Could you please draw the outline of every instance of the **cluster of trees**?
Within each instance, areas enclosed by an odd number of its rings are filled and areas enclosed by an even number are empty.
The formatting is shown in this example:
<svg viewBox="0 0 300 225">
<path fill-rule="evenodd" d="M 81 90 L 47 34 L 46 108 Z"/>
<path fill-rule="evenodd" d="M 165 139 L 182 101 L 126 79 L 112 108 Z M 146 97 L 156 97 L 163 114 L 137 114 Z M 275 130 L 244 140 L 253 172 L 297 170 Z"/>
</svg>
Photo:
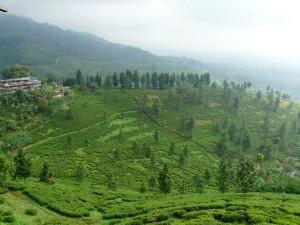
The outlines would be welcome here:
<svg viewBox="0 0 300 225">
<path fill-rule="evenodd" d="M 281 101 L 284 100 L 289 100 L 290 98 L 290 96 L 286 94 L 282 94 L 282 93 L 278 91 L 274 91 L 269 85 L 266 90 L 266 98 L 267 102 L 265 110 L 267 111 L 265 112 L 272 112 L 270 111 L 277 112 L 278 112 L 280 108 Z M 262 92 L 260 91 L 259 90 L 256 94 L 257 101 L 262 99 Z"/>
<path fill-rule="evenodd" d="M 51 102 L 52 98 L 51 92 L 46 89 L 42 88 L 38 90 L 28 90 L 26 91 L 19 89 L 15 91 L 0 90 L 0 105 L 1 109 L 0 116 L 0 137 L 8 131 L 13 131 L 17 130 L 19 126 L 26 123 L 30 123 L 33 127 L 37 125 L 38 121 L 34 120 L 33 121 L 33 117 L 39 113 L 45 113 L 49 112 L 50 107 L 49 106 Z"/>
<path fill-rule="evenodd" d="M 262 163 L 264 159 L 264 154 L 259 153 L 255 161 L 245 158 L 238 160 L 230 160 L 232 161 L 221 160 L 216 174 L 214 176 L 209 169 L 205 169 L 202 174 L 193 176 L 191 181 L 184 179 L 181 183 L 177 185 L 177 191 L 183 194 L 187 191 L 187 187 L 193 188 L 194 192 L 202 193 L 207 185 L 213 180 L 218 190 L 222 193 L 229 191 L 245 192 L 253 192 L 251 191 L 263 192 L 267 191 L 276 192 L 299 193 L 300 182 L 297 181 L 286 176 L 272 176 L 272 173 L 267 169 L 263 167 Z M 173 185 L 170 169 L 166 163 L 156 177 L 151 177 L 149 180 L 149 188 L 156 187 L 157 183 L 160 191 L 166 195 L 172 191 Z M 144 193 L 147 189 L 144 183 L 141 183 L 140 192 Z M 175 148 L 173 144 L 171 148 Z"/>
<path fill-rule="evenodd" d="M 142 88 L 163 89 L 177 86 L 181 82 L 187 82 L 191 84 L 195 87 L 202 85 L 209 85 L 211 81 L 210 73 L 205 73 L 200 75 L 191 73 L 186 74 L 182 73 L 180 75 L 165 73 L 161 73 L 153 72 L 151 75 L 150 73 L 140 74 L 137 70 L 133 71 L 127 70 L 118 74 L 113 72 L 113 75 L 109 75 L 103 76 L 98 73 L 94 76 L 83 76 L 81 71 L 77 70 L 75 78 L 69 78 L 63 81 L 65 86 L 72 86 L 77 84 L 84 87 L 93 88 L 97 87 L 112 88 L 120 88 L 127 89 L 136 88 L 134 89 Z"/>
<path fill-rule="evenodd" d="M 252 191 L 261 192 L 281 192 L 299 194 L 300 192 L 299 190 L 300 184 L 299 180 L 292 178 L 287 175 L 281 174 L 280 176 L 277 174 L 273 174 L 271 170 L 267 167 L 263 167 L 264 154 L 258 152 L 257 156 L 256 161 L 244 158 L 240 160 L 236 161 L 227 161 L 223 159 L 220 163 L 216 178 L 217 187 L 220 192 L 226 192 L 230 190 L 234 190 L 240 192 L 248 192 Z"/>
<path fill-rule="evenodd" d="M 14 150 L 19 149 L 26 145 L 30 144 L 32 140 L 31 138 L 26 132 L 22 131 L 19 131 L 9 135 L 5 138 L 3 142 L 0 141 L 0 150 L 5 151 L 5 152 Z"/>
<path fill-rule="evenodd" d="M 238 191 L 243 192 L 245 192 L 254 191 L 256 187 L 256 182 L 258 179 L 258 174 L 255 168 L 255 166 L 254 162 L 248 159 L 241 159 L 235 164 L 232 162 L 227 162 L 224 160 L 221 161 L 219 165 L 218 173 L 216 179 L 218 188 L 220 192 L 224 192 L 228 191 L 231 187 L 236 187 Z"/>
<path fill-rule="evenodd" d="M 262 126 L 263 130 L 263 134 L 265 141 L 258 150 L 265 155 L 268 161 L 271 157 L 272 149 L 277 148 L 283 152 L 285 152 L 288 148 L 288 140 L 287 136 L 288 132 L 287 126 L 288 128 L 287 122 L 283 122 L 277 133 L 271 132 L 270 127 L 270 115 L 273 113 L 279 113 L 281 101 L 289 99 L 289 95 L 283 95 L 279 92 L 275 92 L 272 88 L 268 87 L 266 91 L 266 96 L 264 99 L 261 91 L 256 92 L 256 104 L 263 104 L 265 113 L 263 124 Z M 252 148 L 252 138 L 245 121 L 239 127 L 235 120 L 229 120 L 229 116 L 225 116 L 224 120 L 216 124 L 216 132 L 220 132 L 223 136 L 220 141 L 215 152 L 221 157 L 227 157 L 225 158 L 235 157 L 242 154 L 242 152 L 238 152 L 238 149 L 242 149 L 244 153 L 248 151 Z M 239 111 L 243 94 L 242 94 L 247 88 L 251 87 L 251 83 L 247 82 L 243 84 L 236 84 L 232 81 L 230 85 L 227 81 L 223 81 L 223 104 L 228 106 L 230 102 L 232 108 L 237 112 Z M 294 126 L 296 134 L 297 119 L 296 119 Z"/>
<path fill-rule="evenodd" d="M 20 149 L 21 150 L 18 150 L 16 155 L 13 159 L 13 161 L 10 160 L 5 154 L 1 153 L 0 156 L 0 186 L 1 184 L 3 188 L 4 187 L 8 179 L 21 179 L 25 180 L 26 179 L 32 175 L 32 164 L 30 159 L 25 155 L 24 151 Z M 39 179 L 42 183 L 43 182 L 50 184 L 53 183 L 53 178 L 49 172 L 49 165 L 46 163 L 44 163 L 42 170 L 41 170 Z"/>
<path fill-rule="evenodd" d="M 233 112 L 238 112 L 241 106 L 242 98 L 247 89 L 252 86 L 251 82 L 246 82 L 242 84 L 238 84 L 234 82 L 228 83 L 225 79 L 221 87 L 215 82 L 201 82 L 196 85 L 194 83 L 186 82 L 185 83 L 179 82 L 175 87 L 170 89 L 168 95 L 168 102 L 172 105 L 174 110 L 178 110 L 181 109 L 184 103 L 189 104 L 195 104 L 204 106 L 209 107 L 209 100 L 212 99 L 217 100 L 223 107 L 227 107 L 231 108 Z"/>
<path fill-rule="evenodd" d="M 230 122 L 228 118 L 226 116 L 225 118 L 222 122 L 217 124 L 216 127 L 216 131 L 221 133 L 222 131 L 223 135 L 218 145 L 217 144 L 216 152 L 219 157 L 233 157 L 237 154 L 234 152 L 232 152 L 232 148 L 229 147 L 231 146 L 236 146 L 236 147 L 240 146 L 244 153 L 251 149 L 252 143 L 252 141 L 251 136 L 249 130 L 248 131 L 245 121 L 240 128 L 237 125 L 234 121 Z"/>
<path fill-rule="evenodd" d="M 3 107 L 15 108 L 20 109 L 16 107 L 23 107 L 26 105 L 32 105 L 37 107 L 35 108 L 33 107 L 34 110 L 41 110 L 42 106 L 39 106 L 40 100 L 43 99 L 47 100 L 51 98 L 52 96 L 51 92 L 46 89 L 41 88 L 43 89 L 33 90 L 27 90 L 25 91 L 21 89 L 16 89 L 18 90 L 14 91 L 1 90 L 0 97 L 0 106 Z"/>
<path fill-rule="evenodd" d="M 252 140 L 251 135 L 244 122 L 240 128 L 237 125 L 234 121 L 230 122 L 228 118 L 225 118 L 221 124 L 217 124 L 216 128 L 217 132 L 222 132 L 223 136 L 217 146 L 216 150 L 216 154 L 220 157 L 230 158 L 235 157 L 244 153 L 250 152 L 252 145 Z M 273 152 L 277 149 L 283 153 L 287 152 L 288 146 L 288 126 L 286 122 L 282 123 L 276 134 L 270 135 L 269 130 L 270 124 L 269 120 L 269 116 L 267 113 L 264 119 L 263 129 L 264 133 L 263 134 L 265 139 L 264 141 L 257 150 L 265 155 L 265 160 L 270 160 Z M 238 149 L 242 149 L 244 152 L 237 152 Z"/>
<path fill-rule="evenodd" d="M 26 66 L 22 65 L 15 64 L 17 65 L 12 65 L 4 69 L 1 73 L 2 78 L 5 79 L 9 79 L 20 78 L 25 77 L 32 76 L 32 72 L 30 68 Z"/>
</svg>

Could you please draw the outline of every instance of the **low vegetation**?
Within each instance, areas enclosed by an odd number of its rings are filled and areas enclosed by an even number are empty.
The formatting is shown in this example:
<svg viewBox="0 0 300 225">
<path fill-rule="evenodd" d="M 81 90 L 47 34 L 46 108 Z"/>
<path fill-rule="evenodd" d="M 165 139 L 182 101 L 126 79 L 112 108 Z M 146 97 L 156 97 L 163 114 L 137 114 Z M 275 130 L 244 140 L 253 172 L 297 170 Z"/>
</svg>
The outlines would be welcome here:
<svg viewBox="0 0 300 225">
<path fill-rule="evenodd" d="M 22 222 L 26 224 L 46 224 L 57 220 L 64 224 L 118 224 L 300 224 L 299 203 L 300 182 L 298 177 L 299 161 L 299 106 L 289 100 L 289 96 L 279 93 L 268 87 L 264 93 L 250 90 L 252 85 L 249 81 L 242 84 L 225 81 L 221 84 L 211 80 L 210 74 L 170 74 L 166 73 L 140 74 L 135 70 L 104 77 L 99 74 L 85 78 L 79 69 L 75 76 L 64 81 L 64 85 L 70 86 L 64 98 L 55 99 L 52 94 L 56 87 L 45 85 L 40 90 L 24 92 L 20 91 L 6 93 L 1 99 L 4 121 L 15 120 L 15 130 L 7 126 L 1 137 L 0 173 L 3 191 L 3 206 L 13 214 L 1 216 L 3 222 Z M 30 106 L 32 110 L 21 114 L 27 119 L 17 119 L 13 116 L 23 105 Z M 14 210 L 12 202 L 19 202 L 21 206 Z M 41 98 L 48 103 L 40 106 Z M 26 207 L 22 207 L 23 202 L 27 202 Z M 34 118 L 41 122 L 35 124 Z M 16 104 L 4 104 L 12 101 Z"/>
</svg>

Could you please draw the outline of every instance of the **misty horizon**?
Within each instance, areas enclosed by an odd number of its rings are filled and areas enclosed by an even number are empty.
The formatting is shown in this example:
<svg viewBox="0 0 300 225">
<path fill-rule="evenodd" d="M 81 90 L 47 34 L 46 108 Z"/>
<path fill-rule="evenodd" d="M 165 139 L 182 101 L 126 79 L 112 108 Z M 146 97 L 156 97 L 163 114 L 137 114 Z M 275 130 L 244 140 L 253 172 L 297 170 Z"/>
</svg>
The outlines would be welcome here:
<svg viewBox="0 0 300 225">
<path fill-rule="evenodd" d="M 166 55 L 183 56 L 200 60 L 214 61 L 229 58 L 249 59 L 281 63 L 300 64 L 300 45 L 297 40 L 300 35 L 295 28 L 299 26 L 300 19 L 295 12 L 300 3 L 290 0 L 285 2 L 264 0 L 246 1 L 241 2 L 233 0 L 227 1 L 191 1 L 181 2 L 176 0 L 172 1 L 139 1 L 135 0 L 119 1 L 97 1 L 93 0 L 85 1 L 78 0 L 74 1 L 45 1 L 27 0 L 20 2 L 16 0 L 4 0 L 0 3 L 8 8 L 10 14 L 31 18 L 35 21 L 54 25 L 66 29 L 82 32 L 88 32 L 111 42 L 134 46 L 144 49 L 158 55 Z"/>
</svg>

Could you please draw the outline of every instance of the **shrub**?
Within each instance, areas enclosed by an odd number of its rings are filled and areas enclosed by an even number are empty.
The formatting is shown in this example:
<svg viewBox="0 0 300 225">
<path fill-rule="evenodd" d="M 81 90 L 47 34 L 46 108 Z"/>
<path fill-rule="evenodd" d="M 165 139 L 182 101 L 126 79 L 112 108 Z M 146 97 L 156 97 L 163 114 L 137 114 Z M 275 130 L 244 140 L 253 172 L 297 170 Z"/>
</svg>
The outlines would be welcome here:
<svg viewBox="0 0 300 225">
<path fill-rule="evenodd" d="M 144 224 L 143 220 L 139 219 L 141 220 L 136 220 L 126 223 L 126 225 L 143 225 Z"/>
<path fill-rule="evenodd" d="M 3 217 L 2 221 L 6 223 L 11 223 L 15 222 L 15 217 L 12 215 L 8 216 Z"/>
<path fill-rule="evenodd" d="M 245 211 L 237 210 L 239 211 L 233 211 L 235 212 L 228 211 L 224 213 L 223 212 L 215 213 L 214 212 L 214 217 L 215 219 L 225 223 L 232 223 L 237 222 L 241 223 L 247 221 L 248 221 L 248 217 Z"/>
<path fill-rule="evenodd" d="M 111 220 L 109 223 L 109 225 L 111 225 L 120 224 L 121 222 L 121 220 L 119 219 L 113 219 L 115 220 Z"/>
<path fill-rule="evenodd" d="M 25 212 L 26 215 L 34 216 L 37 215 L 37 210 L 35 209 L 26 209 Z"/>
<path fill-rule="evenodd" d="M 145 223 L 148 223 L 161 222 L 169 219 L 169 215 L 165 215 L 161 214 L 161 215 L 154 216 L 152 217 L 146 218 L 142 221 Z"/>
<path fill-rule="evenodd" d="M 8 210 L 6 212 L 5 210 L 2 214 L 2 216 L 6 217 L 7 216 L 12 216 L 13 215 L 12 211 Z"/>
<path fill-rule="evenodd" d="M 184 219 L 189 220 L 195 219 L 196 218 L 203 214 L 203 212 L 199 211 L 192 211 L 190 212 L 189 212 L 185 214 L 184 213 L 184 217 L 183 215 Z"/>
<path fill-rule="evenodd" d="M 19 182 L 14 181 L 10 181 L 6 183 L 6 187 L 10 190 L 15 191 L 23 190 L 25 188 L 24 184 L 19 183 Z"/>
<path fill-rule="evenodd" d="M 4 194 L 7 193 L 8 190 L 5 188 L 0 188 L 0 194 Z"/>
<path fill-rule="evenodd" d="M 5 200 L 4 198 L 0 197 L 0 204 L 4 204 Z"/>
<path fill-rule="evenodd" d="M 173 216 L 177 218 L 182 218 L 186 212 L 185 210 L 178 210 L 174 212 L 173 211 Z"/>
</svg>

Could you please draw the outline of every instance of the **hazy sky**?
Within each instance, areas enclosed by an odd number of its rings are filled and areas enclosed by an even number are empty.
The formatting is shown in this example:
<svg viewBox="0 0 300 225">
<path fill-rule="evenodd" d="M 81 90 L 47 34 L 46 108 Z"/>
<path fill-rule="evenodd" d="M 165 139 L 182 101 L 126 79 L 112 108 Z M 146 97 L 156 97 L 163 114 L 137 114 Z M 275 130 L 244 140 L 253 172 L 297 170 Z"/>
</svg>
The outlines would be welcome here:
<svg viewBox="0 0 300 225">
<path fill-rule="evenodd" d="M 211 54 L 236 54 L 258 56 L 273 60 L 291 61 L 300 64 L 300 0 L 295 0 L 0 0 L 0 3 L 9 9 L 10 13 L 30 17 L 37 21 L 50 23 L 65 28 L 92 33 L 111 41 L 140 47 L 155 53 L 165 55 L 183 55 L 195 58 Z"/>
</svg>

